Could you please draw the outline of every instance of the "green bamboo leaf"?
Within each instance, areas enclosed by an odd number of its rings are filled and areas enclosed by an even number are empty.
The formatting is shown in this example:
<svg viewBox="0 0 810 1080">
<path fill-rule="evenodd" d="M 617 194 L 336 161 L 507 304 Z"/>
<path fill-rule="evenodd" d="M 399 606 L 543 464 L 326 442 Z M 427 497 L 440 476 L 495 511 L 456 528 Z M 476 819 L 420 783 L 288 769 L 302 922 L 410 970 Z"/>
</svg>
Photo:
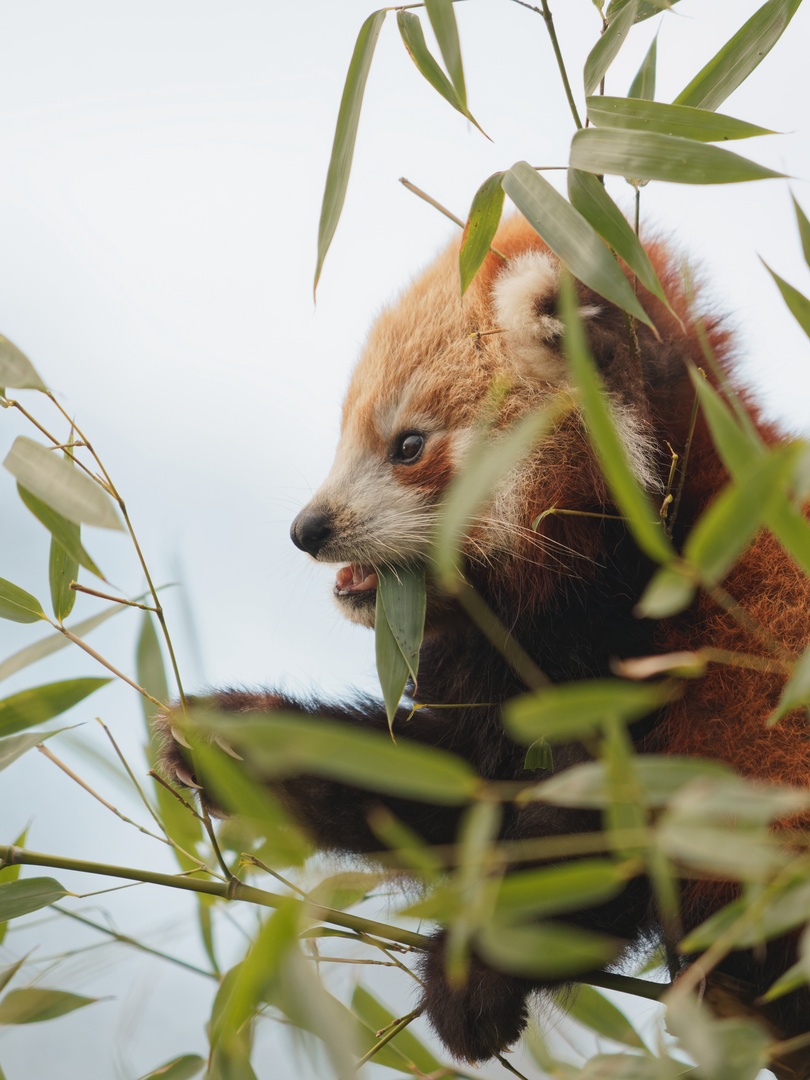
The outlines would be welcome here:
<svg viewBox="0 0 810 1080">
<path fill-rule="evenodd" d="M 99 999 L 52 989 L 40 988 L 25 988 L 9 991 L 0 1002 L 0 1025 L 21 1024 L 41 1022 L 56 1018 L 93 1003 Z"/>
<path fill-rule="evenodd" d="M 674 104 L 714 110 L 749 76 L 776 43 L 797 10 L 801 0 L 768 0 L 701 70 L 676 98 Z"/>
<path fill-rule="evenodd" d="M 30 511 L 49 531 L 54 539 L 70 557 L 72 563 L 79 564 L 103 580 L 106 580 L 81 543 L 79 525 L 70 521 L 18 483 L 17 488 L 21 500 Z M 69 461 L 68 467 L 73 468 Z"/>
<path fill-rule="evenodd" d="M 60 632 L 55 632 L 14 654 L 0 664 L 0 681 L 71 644 L 70 640 Z M 114 604 L 95 615 L 72 626 L 71 630 L 76 636 L 83 638 L 94 629 L 111 617 L 126 609 L 124 605 Z"/>
<path fill-rule="evenodd" d="M 77 579 L 80 565 L 52 535 L 51 537 L 49 556 L 49 580 L 52 608 L 56 619 L 61 622 L 69 616 L 75 603 L 76 591 L 70 588 L 71 583 Z M 79 526 L 71 526 L 75 531 L 78 539 Z"/>
<path fill-rule="evenodd" d="M 44 722 L 66 711 L 103 686 L 112 681 L 108 678 L 79 678 L 47 684 L 17 693 L 0 701 L 0 735 L 6 736 Z"/>
<path fill-rule="evenodd" d="M 769 725 L 773 725 L 779 721 L 791 711 L 802 706 L 810 705 L 810 650 L 807 650 L 795 661 L 791 675 L 785 685 L 777 707 L 768 720 Z"/>
<path fill-rule="evenodd" d="M 604 859 L 580 859 L 568 864 L 547 868 L 524 870 L 513 872 L 503 879 L 497 895 L 495 918 L 505 922 L 556 915 L 597 905 L 617 895 L 626 887 L 629 875 L 624 865 Z"/>
<path fill-rule="evenodd" d="M 588 115 L 592 124 L 602 127 L 654 132 L 691 139 L 701 142 L 713 142 L 739 139 L 776 133 L 771 130 L 716 112 L 679 105 L 670 105 L 652 101 L 603 96 L 596 96 L 587 98 Z"/>
<path fill-rule="evenodd" d="M 5 579 L 0 578 L 0 617 L 16 622 L 25 623 L 35 622 L 46 617 L 38 600 L 27 592 Z"/>
<path fill-rule="evenodd" d="M 14 882 L 18 880 L 20 875 L 21 865 L 18 863 L 5 866 L 0 871 L 0 882 Z M 27 832 L 27 828 L 13 841 L 13 846 L 18 847 L 24 847 L 26 842 Z M 8 921 L 0 921 L 0 945 L 4 942 L 8 928 Z"/>
<path fill-rule="evenodd" d="M 435 90 L 459 112 L 479 129 L 482 134 L 486 134 L 472 115 L 452 84 L 428 50 L 420 20 L 414 15 L 399 8 L 397 12 L 397 24 L 404 44 L 416 67 Z"/>
<path fill-rule="evenodd" d="M 62 731 L 68 728 L 62 728 L 54 731 L 34 733 L 27 733 L 9 736 L 5 738 L 0 738 L 0 772 L 6 768 L 30 749 Z"/>
<path fill-rule="evenodd" d="M 144 611 L 136 649 L 136 669 L 138 684 L 159 701 L 169 702 L 169 690 L 160 643 L 150 611 Z M 151 720 L 154 714 L 154 706 L 142 698 L 142 703 L 147 723 Z"/>
<path fill-rule="evenodd" d="M 684 550 L 684 558 L 696 571 L 705 588 L 712 589 L 723 580 L 755 533 L 766 519 L 792 475 L 796 455 L 785 452 L 785 448 L 777 448 L 761 458 L 747 471 L 744 485 L 731 482 L 711 504 L 690 532 Z"/>
<path fill-rule="evenodd" d="M 679 994 L 667 1009 L 667 1029 L 679 1039 L 680 1045 L 697 1063 L 697 1075 L 718 1080 L 755 1080 L 761 1069 L 768 1067 L 771 1037 L 763 1026 L 756 1022 L 736 1018 L 716 1019 L 708 1008 L 698 1004 L 697 998 L 689 994 Z"/>
<path fill-rule="evenodd" d="M 645 589 L 635 609 L 638 615 L 648 618 L 657 619 L 665 618 L 683 610 L 691 604 L 696 592 L 697 584 L 686 568 L 677 565 L 661 567 L 652 578 Z"/>
<path fill-rule="evenodd" d="M 140 1078 L 140 1080 L 190 1080 L 204 1069 L 206 1062 L 203 1058 L 195 1054 L 189 1054 L 174 1059 L 168 1062 Z"/>
<path fill-rule="evenodd" d="M 805 963 L 799 961 L 791 967 L 773 983 L 766 993 L 761 996 L 760 1000 L 765 1003 L 773 1001 L 806 985 L 810 979 L 810 974 Z"/>
<path fill-rule="evenodd" d="M 409 676 L 409 665 L 387 619 L 381 591 L 378 587 L 376 599 L 375 620 L 375 651 L 376 667 L 386 709 L 389 727 L 393 738 L 393 722 Z"/>
<path fill-rule="evenodd" d="M 810 266 L 810 222 L 800 206 L 794 196 L 792 196 L 793 204 L 799 230 L 804 258 L 808 266 Z"/>
<path fill-rule="evenodd" d="M 466 109 L 467 103 L 465 83 L 458 31 L 452 0 L 425 0 L 425 7 L 447 71 L 459 100 Z"/>
<path fill-rule="evenodd" d="M 6 336 L 0 335 L 0 387 L 8 387 L 18 389 L 36 389 L 42 391 L 48 391 L 46 386 L 28 358 Z"/>
<path fill-rule="evenodd" d="M 281 712 L 253 717 L 249 723 L 238 721 L 232 716 L 194 707 L 191 711 L 192 724 L 206 730 L 215 730 L 241 753 L 244 748 L 249 755 L 251 764 L 261 775 L 269 777 L 302 772 L 350 783 L 368 790 L 453 805 L 465 802 L 477 792 L 480 780 L 468 763 L 452 754 L 402 738 L 394 744 L 386 733 L 362 730 L 328 721 L 309 718 L 300 714 Z"/>
<path fill-rule="evenodd" d="M 95 481 L 40 444 L 24 436 L 18 436 L 4 462 L 5 468 L 14 475 L 20 484 L 69 521 L 113 529 L 123 529 L 109 496 Z"/>
<path fill-rule="evenodd" d="M 404 1029 L 389 1044 L 399 1056 L 399 1069 L 419 1075 L 429 1076 L 435 1074 L 440 1075 L 443 1067 L 430 1051 L 413 1033 L 410 1029 Z M 377 1042 L 376 1032 L 388 1029 L 397 1017 L 387 1009 L 363 987 L 358 984 L 352 997 L 351 1008 L 353 1012 L 375 1038 L 363 1049 L 367 1050 Z M 393 1067 L 397 1067 L 397 1061 L 390 1062 L 380 1056 L 382 1052 L 376 1052 L 372 1060 L 379 1064 L 389 1064 Z M 403 1061 L 414 1068 L 402 1069 Z"/>
<path fill-rule="evenodd" d="M 325 877 L 313 888 L 308 891 L 308 897 L 315 903 L 328 907 L 344 910 L 368 898 L 372 893 L 389 880 L 389 875 L 384 871 L 345 871 Z"/>
<path fill-rule="evenodd" d="M 635 22 L 639 23 L 670 9 L 680 0 L 642 0 L 639 4 Z M 607 16 L 610 20 L 626 7 L 630 0 L 611 0 L 607 9 Z"/>
<path fill-rule="evenodd" d="M 457 586 L 463 540 L 479 512 L 491 496 L 501 478 L 529 454 L 550 431 L 569 403 L 558 396 L 545 408 L 521 418 L 503 433 L 489 438 L 485 433 L 471 451 L 462 471 L 453 481 L 446 495 L 431 555 L 436 575 L 445 589 L 451 591 Z"/>
<path fill-rule="evenodd" d="M 749 905 L 745 900 L 737 900 L 727 905 L 686 936 L 679 946 L 680 951 L 687 953 L 706 950 L 721 936 L 729 935 L 733 948 L 750 948 L 776 937 L 781 936 L 807 922 L 810 905 L 810 881 L 796 881 L 791 883 L 777 895 L 771 897 L 753 925 L 749 919 L 743 919 Z"/>
<path fill-rule="evenodd" d="M 806 335 L 810 336 L 810 300 L 772 270 L 770 266 L 762 260 L 766 268 L 773 278 L 789 310 L 799 323 Z"/>
<path fill-rule="evenodd" d="M 598 174 L 615 174 L 634 180 L 660 180 L 677 183 L 700 184 L 718 184 L 744 182 L 785 176 L 722 148 L 694 140 L 652 131 L 631 131 L 623 129 L 591 129 L 577 131 L 573 139 L 570 160 L 571 167 Z"/>
<path fill-rule="evenodd" d="M 520 742 L 529 743 L 540 737 L 552 740 L 570 740 L 595 734 L 601 731 L 607 717 L 618 717 L 626 723 L 632 723 L 663 705 L 672 697 L 672 687 L 665 683 L 642 684 L 614 679 L 601 679 L 564 684 L 558 684 L 538 692 L 521 696 L 506 703 L 503 712 L 504 727 Z"/>
<path fill-rule="evenodd" d="M 734 481 L 744 487 L 747 481 L 748 470 L 755 467 L 757 460 L 767 452 L 759 435 L 753 427 L 744 426 L 720 398 L 716 390 L 696 372 L 690 373 L 715 445 Z M 810 575 L 810 523 L 787 496 L 779 495 L 767 516 L 767 525 L 806 574 Z"/>
<path fill-rule="evenodd" d="M 194 748 L 194 762 L 206 791 L 210 793 L 217 805 L 230 814 L 239 816 L 240 825 L 250 841 L 262 838 L 261 859 L 275 866 L 301 866 L 312 852 L 311 844 L 282 807 L 261 778 L 247 772 L 244 763 L 236 760 L 218 746 L 203 742 Z M 238 843 L 238 850 L 244 849 L 245 843 Z"/>
<path fill-rule="evenodd" d="M 504 199 L 504 192 L 502 186 L 503 172 L 496 172 L 483 183 L 474 196 L 464 232 L 459 257 L 459 263 L 462 297 L 476 275 L 488 253 L 501 219 Z"/>
<path fill-rule="evenodd" d="M 628 266 L 648 290 L 661 299 L 668 309 L 672 310 L 648 256 L 635 233 L 618 207 L 607 193 L 604 186 L 594 174 L 574 169 L 568 169 L 568 193 L 571 204 L 582 215 Z"/>
<path fill-rule="evenodd" d="M 586 971 L 600 968 L 614 960 L 621 950 L 621 943 L 614 939 L 562 923 L 549 922 L 523 926 L 504 925 L 494 922 L 479 929 L 475 939 L 476 950 L 487 963 L 496 969 L 519 975 L 552 978 L 574 975 Z"/>
<path fill-rule="evenodd" d="M 335 232 L 344 204 L 354 151 L 359 119 L 365 87 L 376 44 L 386 13 L 384 9 L 373 12 L 362 25 L 353 52 L 341 100 L 323 198 L 318 235 L 318 252 L 313 291 L 316 290 L 325 258 Z"/>
<path fill-rule="evenodd" d="M 28 878 L 0 883 L 0 923 L 26 915 L 56 902 L 70 894 L 53 878 Z"/>
<path fill-rule="evenodd" d="M 608 396 L 590 351 L 576 305 L 573 284 L 565 274 L 560 281 L 560 313 L 565 326 L 563 341 L 565 355 L 575 382 L 580 391 L 583 411 L 591 440 L 614 499 L 627 520 L 628 527 L 640 548 L 657 562 L 669 562 L 675 554 L 651 502 L 636 480 L 611 415 Z"/>
<path fill-rule="evenodd" d="M 628 98 L 648 100 L 652 101 L 655 96 L 657 53 L 657 34 L 656 34 L 638 72 L 635 77 L 628 92 Z"/>
<path fill-rule="evenodd" d="M 651 321 L 638 301 L 629 283 L 596 231 L 550 184 L 525 162 L 518 162 L 504 175 L 502 183 L 505 191 L 541 237 L 577 278 L 602 296 L 648 325 L 653 326 Z"/>
<path fill-rule="evenodd" d="M 590 95 L 598 87 L 611 63 L 613 62 L 636 19 L 638 12 L 639 0 L 629 0 L 625 5 L 610 16 L 608 25 L 587 58 L 584 68 L 584 89 L 586 95 Z"/>
<path fill-rule="evenodd" d="M 566 1003 L 566 1011 L 569 1016 L 598 1034 L 615 1042 L 642 1049 L 646 1049 L 645 1045 L 627 1017 L 602 994 L 588 985 L 580 984 L 576 989 L 572 997 Z"/>
<path fill-rule="evenodd" d="M 394 571 L 384 570 L 378 571 L 378 596 L 382 598 L 386 620 L 406 663 L 411 676 L 416 682 L 418 671 L 418 659 L 423 637 L 426 605 L 425 580 L 424 569 L 401 567 Z"/>
<path fill-rule="evenodd" d="M 730 768 L 712 760 L 651 755 L 636 755 L 634 759 L 634 778 L 640 790 L 640 797 L 646 807 L 664 807 L 681 789 L 697 780 L 734 778 Z M 612 793 L 607 767 L 602 760 L 573 766 L 540 783 L 529 792 L 532 798 L 562 806 L 602 809 L 610 804 Z"/>
<path fill-rule="evenodd" d="M 23 957 L 4 969 L 0 970 L 0 991 L 4 989 L 24 963 L 27 957 Z"/>
</svg>

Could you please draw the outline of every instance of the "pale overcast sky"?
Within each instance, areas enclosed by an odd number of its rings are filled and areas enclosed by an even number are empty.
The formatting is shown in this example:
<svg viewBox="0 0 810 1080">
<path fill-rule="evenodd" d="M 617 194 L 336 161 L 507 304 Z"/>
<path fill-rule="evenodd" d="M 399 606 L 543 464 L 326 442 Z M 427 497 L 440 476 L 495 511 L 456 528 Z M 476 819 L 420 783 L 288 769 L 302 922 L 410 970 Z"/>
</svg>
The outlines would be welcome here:
<svg viewBox="0 0 810 1080">
<path fill-rule="evenodd" d="M 288 542 L 289 522 L 329 469 L 347 376 L 373 315 L 452 235 L 456 228 L 397 184 L 403 174 L 462 216 L 483 178 L 523 157 L 535 164 L 563 164 L 573 130 L 541 18 L 508 0 L 472 0 L 457 7 L 471 109 L 493 140 L 488 142 L 429 88 L 406 55 L 389 14 L 371 71 L 347 205 L 313 305 L 312 289 L 319 207 L 343 80 L 359 26 L 372 8 L 365 0 L 297 2 L 146 0 L 131 4 L 86 0 L 7 0 L 0 11 L 3 63 L 0 67 L 0 330 L 24 350 L 93 440 L 129 506 L 157 580 L 184 582 L 168 602 L 189 687 L 231 683 L 374 688 L 372 635 L 344 623 L 330 602 L 331 572 L 314 566 Z M 794 430 L 810 432 L 810 351 L 759 260 L 808 293 L 810 275 L 801 258 L 786 181 L 708 189 L 651 184 L 643 193 L 643 223 L 690 256 L 709 281 L 715 309 L 729 312 L 750 374 L 770 412 Z M 0 1062 L 9 1080 L 136 1077 L 179 1052 L 201 1051 L 208 985 L 133 961 L 123 987 L 110 956 L 91 954 L 56 969 L 48 984 L 118 997 L 51 1024 L 1 1033 Z M 115 826 L 41 756 L 32 752 L 4 777 L 0 809 L 8 842 L 32 819 L 29 846 L 91 859 L 172 866 L 130 829 Z M 810 214 L 806 71 L 810 12 L 804 5 L 785 38 L 723 111 L 786 134 L 736 144 L 734 150 L 794 176 L 793 190 Z M 759 4 L 750 0 L 682 1 L 660 32 L 658 98 L 669 102 Z M 20 506 L 8 476 L 0 481 L 6 526 L 0 539 L 0 573 L 47 600 L 47 538 Z M 120 930 L 195 955 L 192 905 L 166 905 L 156 891 L 133 890 L 112 901 Z M 600 22 L 589 0 L 552 4 L 574 85 Z M 100 714 L 129 747 L 140 743 L 139 706 L 128 691 L 106 690 L 72 718 L 78 724 Z M 85 540 L 113 582 L 133 594 L 143 588 L 139 571 L 122 538 L 95 533 Z M 608 76 L 608 92 L 625 93 L 660 20 L 635 30 Z M 267 1061 L 256 1061 L 260 1080 L 315 1077 L 318 1072 L 274 1043 Z M 21 673 L 3 691 L 97 670 L 73 659 Z M 123 616 L 101 648 L 131 672 L 135 621 Z M 133 805 L 79 749 L 67 747 L 64 756 L 128 808 Z M 38 629 L 0 624 L 0 659 L 33 639 Z M 42 931 L 5 939 L 0 966 L 30 948 Z M 24 426 L 6 412 L 0 418 L 0 457 Z M 79 738 L 106 754 L 104 739 L 88 726 Z M 49 931 L 45 953 L 58 952 L 63 924 Z M 629 187 L 611 180 L 610 189 L 630 207 Z M 88 1069 L 87 1048 L 98 1054 L 98 1073 Z M 349 985 L 346 972 L 336 972 L 334 986 Z"/>
</svg>

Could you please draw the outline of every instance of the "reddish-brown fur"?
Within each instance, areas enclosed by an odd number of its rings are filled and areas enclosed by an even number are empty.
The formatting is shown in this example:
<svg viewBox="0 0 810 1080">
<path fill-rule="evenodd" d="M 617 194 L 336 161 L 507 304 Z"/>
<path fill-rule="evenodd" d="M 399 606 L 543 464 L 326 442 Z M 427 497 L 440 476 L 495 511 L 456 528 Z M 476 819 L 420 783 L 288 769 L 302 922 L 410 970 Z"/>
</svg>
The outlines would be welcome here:
<svg viewBox="0 0 810 1080">
<path fill-rule="evenodd" d="M 721 587 L 763 631 L 746 630 L 715 598 L 701 593 L 687 611 L 654 625 L 635 617 L 635 604 L 653 568 L 638 553 L 618 515 L 577 409 L 563 410 L 545 441 L 495 490 L 491 503 L 471 525 L 466 547 L 468 578 L 553 682 L 608 675 L 617 659 L 707 649 L 756 655 L 765 661 L 764 670 L 711 662 L 704 678 L 683 681 L 682 695 L 635 735 L 642 751 L 718 758 L 748 777 L 810 787 L 810 729 L 801 709 L 771 727 L 767 722 L 784 686 L 787 665 L 810 641 L 810 582 L 770 533 L 760 532 Z M 526 413 L 571 396 L 555 324 L 555 294 L 545 289 L 528 297 L 527 325 L 498 326 L 498 310 L 518 310 L 518 288 L 499 309 L 498 290 L 515 282 L 526 251 L 540 267 L 537 280 L 545 282 L 546 246 L 522 218 L 505 222 L 494 244 L 509 263 L 491 252 L 463 302 L 459 299 L 456 247 L 442 254 L 373 328 L 348 390 L 336 463 L 327 480 L 293 525 L 294 542 L 323 562 L 348 563 L 365 582 L 377 566 L 425 561 L 431 537 L 430 524 L 485 415 L 493 439 Z M 673 450 L 683 461 L 695 396 L 687 370 L 705 362 L 677 265 L 661 243 L 647 249 L 676 315 L 638 285 L 638 293 L 660 336 L 639 323 L 635 355 L 624 315 L 584 286 L 578 286 L 589 343 L 638 473 L 660 504 Z M 533 781 L 523 768 L 525 750 L 511 742 L 501 726 L 500 705 L 524 689 L 518 676 L 432 584 L 428 594 L 428 633 L 413 699 L 422 708 L 397 714 L 396 731 L 430 745 L 454 750 L 490 780 Z M 541 983 L 494 971 L 477 959 L 465 987 L 447 984 L 443 937 L 439 931 L 424 963 L 425 1010 L 453 1054 L 480 1061 L 515 1040 L 525 1021 L 525 996 Z M 451 843 L 457 824 L 456 812 L 377 795 L 309 775 L 267 781 L 322 846 L 361 853 L 376 850 L 367 815 L 382 801 L 430 843 Z M 695 522 L 728 481 L 702 416 L 698 415 L 675 524 L 674 542 L 681 545 Z M 229 712 L 267 713 L 280 708 L 387 733 L 385 710 L 376 703 L 301 702 L 268 692 L 230 691 L 216 693 L 215 704 Z M 636 880 L 619 899 L 571 919 L 630 941 L 651 929 L 646 883 Z M 511 840 L 577 832 L 597 827 L 592 814 L 532 802 L 516 812 L 507 832 Z M 753 1000 L 791 961 L 793 943 L 781 942 L 754 956 L 731 957 L 727 971 L 748 987 L 740 996 Z M 694 927 L 733 895 L 733 883 L 692 882 L 684 889 L 681 915 L 686 928 Z M 810 1027 L 810 994 L 791 994 L 766 1014 L 788 1036 Z M 704 316 L 705 333 L 719 365 L 733 378 L 733 343 L 728 328 L 716 317 Z M 349 618 L 373 626 L 374 591 L 366 587 L 338 595 Z M 587 751 L 574 742 L 555 751 L 555 770 L 586 760 Z M 777 438 L 746 394 L 738 389 L 766 444 Z M 164 757 L 169 776 L 185 769 L 181 748 L 168 741 Z M 399 454 L 402 439 L 417 432 L 424 444 L 414 456 Z M 547 513 L 551 509 L 583 511 L 591 517 Z M 773 662 L 773 638 L 782 660 Z"/>
</svg>

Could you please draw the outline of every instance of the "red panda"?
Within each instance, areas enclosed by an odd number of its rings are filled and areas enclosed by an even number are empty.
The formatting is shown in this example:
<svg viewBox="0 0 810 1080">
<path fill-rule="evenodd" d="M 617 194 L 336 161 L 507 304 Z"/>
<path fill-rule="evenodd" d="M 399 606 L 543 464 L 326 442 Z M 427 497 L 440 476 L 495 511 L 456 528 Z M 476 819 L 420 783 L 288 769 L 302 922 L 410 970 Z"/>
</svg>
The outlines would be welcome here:
<svg viewBox="0 0 810 1080">
<path fill-rule="evenodd" d="M 292 541 L 319 562 L 337 564 L 334 597 L 347 618 L 373 628 L 378 568 L 425 563 L 443 495 L 469 455 L 483 410 L 489 410 L 494 435 L 570 388 L 557 311 L 559 264 L 527 222 L 516 216 L 501 226 L 492 252 L 463 300 L 458 293 L 458 244 L 451 245 L 374 325 L 347 390 L 336 458 L 325 482 L 291 524 Z M 617 512 L 579 413 L 567 410 L 534 454 L 509 473 L 470 529 L 464 546 L 467 579 L 553 683 L 609 675 L 615 660 L 702 648 L 762 652 L 743 627 L 703 595 L 683 614 L 658 622 L 638 617 L 634 608 L 654 568 L 638 550 Z M 665 488 L 673 449 L 681 455 L 689 437 L 695 396 L 687 368 L 704 362 L 683 289 L 666 250 L 653 244 L 648 250 L 674 311 L 638 287 L 660 336 L 639 323 L 636 348 L 631 348 L 623 313 L 581 284 L 578 300 L 590 346 L 609 395 L 613 415 L 637 479 L 659 499 Z M 500 706 L 526 687 L 488 640 L 429 581 L 426 630 L 414 700 L 424 708 L 399 710 L 394 731 L 463 756 L 487 779 L 537 781 L 524 769 L 525 751 L 504 733 Z M 770 728 L 765 722 L 779 698 L 784 678 L 764 671 L 714 665 L 702 679 L 687 681 L 679 698 L 631 730 L 640 750 L 720 758 L 746 776 L 810 785 L 810 730 L 800 710 Z M 481 1062 L 516 1041 L 527 1019 L 526 1000 L 538 982 L 491 969 L 478 959 L 465 985 L 449 984 L 444 968 L 441 930 L 423 961 L 424 1011 L 452 1055 Z M 362 854 L 380 848 L 368 824 L 369 813 L 381 801 L 430 844 L 452 844 L 459 818 L 455 810 L 369 793 L 333 781 L 301 776 L 272 781 L 272 788 L 321 847 Z M 765 531 L 754 539 L 724 585 L 793 657 L 810 641 L 810 584 L 779 544 Z M 212 700 L 223 711 L 258 714 L 280 709 L 387 732 L 386 711 L 380 702 L 297 701 L 276 692 L 222 690 Z M 702 418 L 698 415 L 674 535 L 679 542 L 727 479 Z M 649 886 L 636 878 L 619 898 L 572 919 L 631 943 L 654 930 Z M 599 827 L 590 813 L 531 801 L 506 815 L 502 834 L 511 840 L 571 833 Z M 784 944 L 754 954 L 734 952 L 723 966 L 753 1001 L 791 961 Z M 800 990 L 772 1005 L 768 1018 L 785 1037 L 810 1028 L 810 994 Z M 708 882 L 685 888 L 682 925 L 694 928 L 728 898 Z M 166 735 L 162 766 L 169 779 L 190 782 L 188 765 L 164 715 L 156 723 Z M 733 366 L 731 337 L 719 319 L 705 318 L 712 350 L 727 371 Z M 574 743 L 554 749 L 555 771 L 588 759 L 584 747 Z M 546 515 L 535 531 L 531 524 L 550 506 L 591 515 Z M 778 436 L 749 409 L 766 443 Z M 430 705 L 477 703 L 475 708 L 431 709 Z M 494 400 L 494 383 L 509 389 Z"/>
</svg>

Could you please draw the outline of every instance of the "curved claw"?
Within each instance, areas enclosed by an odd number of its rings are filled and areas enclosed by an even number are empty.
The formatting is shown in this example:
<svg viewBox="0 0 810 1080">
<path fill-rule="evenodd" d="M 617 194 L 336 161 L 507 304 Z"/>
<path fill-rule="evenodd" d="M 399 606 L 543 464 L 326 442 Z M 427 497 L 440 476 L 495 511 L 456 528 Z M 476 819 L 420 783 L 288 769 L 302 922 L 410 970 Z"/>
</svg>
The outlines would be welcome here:
<svg viewBox="0 0 810 1080">
<path fill-rule="evenodd" d="M 177 778 L 184 786 L 200 791 L 202 789 L 201 785 L 196 783 L 188 770 L 175 767 L 174 771 Z"/>
</svg>

